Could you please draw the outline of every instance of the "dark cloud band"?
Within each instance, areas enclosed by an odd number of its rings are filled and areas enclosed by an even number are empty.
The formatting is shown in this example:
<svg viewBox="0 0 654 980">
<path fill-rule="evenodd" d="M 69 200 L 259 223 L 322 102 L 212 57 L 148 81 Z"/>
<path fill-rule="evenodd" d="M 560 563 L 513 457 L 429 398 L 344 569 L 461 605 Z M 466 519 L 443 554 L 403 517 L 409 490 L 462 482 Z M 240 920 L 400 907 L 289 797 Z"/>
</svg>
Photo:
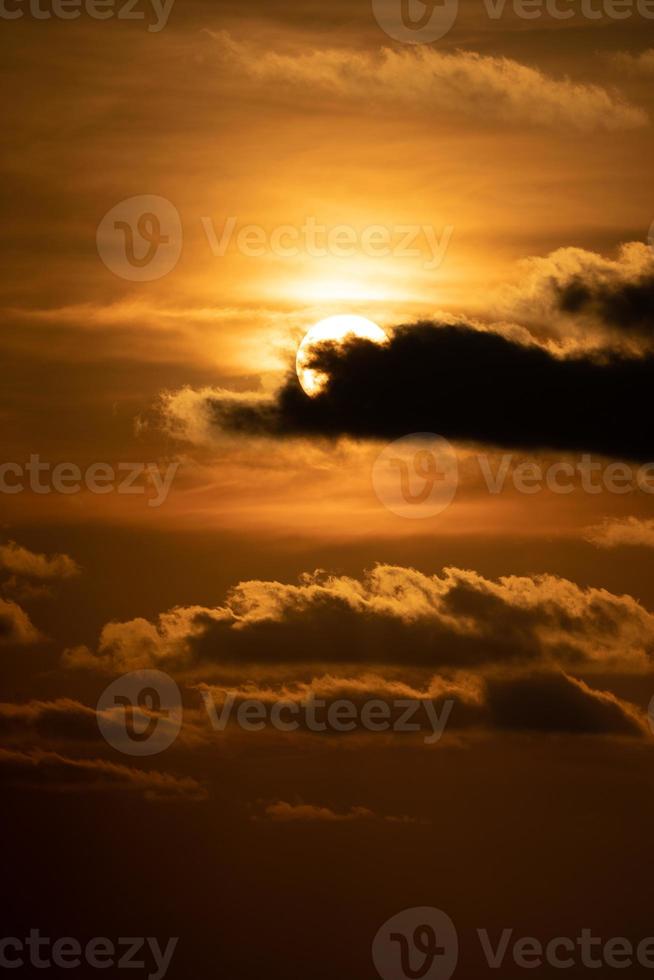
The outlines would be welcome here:
<svg viewBox="0 0 654 980">
<path fill-rule="evenodd" d="M 310 366 L 329 375 L 329 385 L 317 396 L 308 398 L 292 375 L 270 401 L 221 398 L 212 402 L 213 419 L 220 427 L 239 432 L 274 435 L 312 435 L 391 439 L 413 432 L 430 431 L 453 440 L 509 447 L 591 452 L 647 461 L 654 457 L 654 424 L 650 405 L 654 376 L 654 355 L 635 357 L 612 354 L 558 358 L 541 347 L 519 344 L 500 335 L 463 326 L 423 322 L 398 328 L 385 346 L 354 338 L 344 345 L 325 344 L 317 348 Z"/>
</svg>

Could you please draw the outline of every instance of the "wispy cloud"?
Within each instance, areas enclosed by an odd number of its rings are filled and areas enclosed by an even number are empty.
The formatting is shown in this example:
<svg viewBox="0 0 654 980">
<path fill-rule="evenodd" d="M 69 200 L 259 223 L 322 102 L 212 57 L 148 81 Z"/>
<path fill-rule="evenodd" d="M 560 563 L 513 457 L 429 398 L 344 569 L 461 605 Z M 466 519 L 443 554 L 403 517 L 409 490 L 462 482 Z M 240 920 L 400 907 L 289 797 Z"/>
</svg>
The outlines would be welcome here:
<svg viewBox="0 0 654 980">
<path fill-rule="evenodd" d="M 421 822 L 413 818 L 406 816 L 391 816 L 379 814 L 368 808 L 361 806 L 354 806 L 345 811 L 337 811 L 329 807 L 302 803 L 291 803 L 279 800 L 265 805 L 261 816 L 257 816 L 252 819 L 266 819 L 274 822 L 283 823 L 308 822 L 313 823 L 346 823 L 360 821 L 377 821 L 404 824 Z"/>
<path fill-rule="evenodd" d="M 188 777 L 178 777 L 167 772 L 156 770 L 147 771 L 99 759 L 70 758 L 57 752 L 35 749 L 24 751 L 16 749 L 0 749 L 0 768 L 9 781 L 58 791 L 78 789 L 86 793 L 93 789 L 105 791 L 115 789 L 132 791 L 143 794 L 146 799 L 184 798 L 196 801 L 206 799 L 206 790 L 195 779 Z"/>
<path fill-rule="evenodd" d="M 586 528 L 584 538 L 591 543 L 605 549 L 627 546 L 654 547 L 654 520 L 642 520 L 632 516 L 627 518 L 615 519 L 605 519 L 601 524 Z"/>
<path fill-rule="evenodd" d="M 253 46 L 236 41 L 225 31 L 214 35 L 222 58 L 233 65 L 249 80 L 270 86 L 277 83 L 301 92 L 311 88 L 345 99 L 415 107 L 423 112 L 456 114 L 532 126 L 564 127 L 583 131 L 633 129 L 647 124 L 646 112 L 601 86 L 552 78 L 541 71 L 507 58 L 489 57 L 470 51 L 444 52 L 431 48 L 413 48 L 403 51 L 384 48 L 377 54 L 338 49 L 318 50 L 300 54 L 284 54 L 259 50 Z"/>
<path fill-rule="evenodd" d="M 612 56 L 612 60 L 616 66 L 630 74 L 643 75 L 647 75 L 654 74 L 654 49 L 648 49 L 637 54 L 633 54 L 626 52 L 617 52 Z"/>
</svg>

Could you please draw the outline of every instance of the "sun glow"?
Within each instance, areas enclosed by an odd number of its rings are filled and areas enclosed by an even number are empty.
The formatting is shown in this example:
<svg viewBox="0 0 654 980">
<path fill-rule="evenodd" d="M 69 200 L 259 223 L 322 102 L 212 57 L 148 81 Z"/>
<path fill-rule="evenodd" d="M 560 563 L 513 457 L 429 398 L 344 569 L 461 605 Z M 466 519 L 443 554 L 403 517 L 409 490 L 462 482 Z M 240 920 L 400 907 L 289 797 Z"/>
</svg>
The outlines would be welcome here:
<svg viewBox="0 0 654 980">
<path fill-rule="evenodd" d="M 324 373 L 308 367 L 314 348 L 323 341 L 343 342 L 347 337 L 356 337 L 382 344 L 388 341 L 386 333 L 374 322 L 364 317 L 351 314 L 329 316 L 312 326 L 303 339 L 298 350 L 296 360 L 296 369 L 301 386 L 308 395 L 312 396 L 318 394 L 326 384 L 327 378 Z"/>
</svg>

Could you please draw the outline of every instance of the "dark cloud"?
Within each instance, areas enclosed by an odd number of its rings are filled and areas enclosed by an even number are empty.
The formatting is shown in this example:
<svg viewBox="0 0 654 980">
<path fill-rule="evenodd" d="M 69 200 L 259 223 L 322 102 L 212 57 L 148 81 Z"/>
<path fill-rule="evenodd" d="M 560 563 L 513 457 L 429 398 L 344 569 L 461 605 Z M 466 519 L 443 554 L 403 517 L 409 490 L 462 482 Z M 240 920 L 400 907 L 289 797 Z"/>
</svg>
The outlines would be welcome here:
<svg viewBox="0 0 654 980">
<path fill-rule="evenodd" d="M 70 698 L 60 698 L 53 701 L 42 701 L 34 700 L 20 704 L 0 703 L 0 733 L 7 735 L 26 733 L 47 738 L 93 741 L 98 741 L 99 734 L 95 710 Z"/>
<path fill-rule="evenodd" d="M 536 345 L 522 345 L 500 335 L 463 326 L 424 322 L 399 327 L 385 346 L 354 338 L 342 345 L 324 344 L 318 348 L 310 366 L 329 375 L 329 382 L 321 394 L 309 398 L 292 375 L 272 400 L 219 397 L 210 402 L 216 425 L 234 432 L 275 435 L 315 435 L 391 439 L 418 432 L 432 432 L 453 440 L 509 447 L 591 452 L 649 462 L 654 456 L 654 422 L 650 408 L 650 391 L 654 381 L 654 355 L 634 357 L 612 353 L 561 358 Z"/>
<path fill-rule="evenodd" d="M 654 274 L 649 272 L 632 281 L 627 281 L 599 279 L 591 280 L 580 275 L 574 276 L 568 281 L 555 287 L 560 308 L 563 313 L 588 315 L 609 327 L 637 333 L 651 341 L 654 333 Z"/>
<path fill-rule="evenodd" d="M 106 791 L 116 790 L 136 792 L 151 800 L 181 798 L 193 800 L 202 800 L 206 798 L 206 791 L 195 779 L 188 777 L 178 777 L 167 772 L 152 770 L 148 771 L 99 759 L 72 758 L 56 752 L 35 748 L 26 751 L 0 748 L 0 771 L 5 779 L 12 784 L 60 792 L 78 790 L 86 793 L 91 790 Z"/>
<path fill-rule="evenodd" d="M 487 680 L 485 687 L 485 702 L 491 724 L 499 729 L 577 734 L 605 734 L 641 736 L 646 732 L 643 720 L 635 708 L 610 693 L 592 689 L 586 684 L 562 673 L 544 673 L 496 680 Z"/>
<path fill-rule="evenodd" d="M 356 707 L 356 720 L 351 732 L 338 732 L 327 725 L 320 737 L 371 736 L 361 721 L 364 706 L 373 699 L 387 704 L 389 724 L 401 733 L 416 732 L 418 740 L 434 737 L 434 718 L 443 718 L 444 734 L 480 731 L 534 732 L 582 735 L 608 735 L 642 737 L 650 734 L 644 714 L 636 705 L 608 691 L 598 689 L 562 671 L 517 666 L 497 674 L 457 672 L 455 680 L 432 674 L 422 689 L 409 687 L 406 683 L 370 674 L 344 678 L 327 675 L 312 678 L 309 683 L 263 688 L 250 684 L 240 688 L 201 685 L 219 713 L 226 712 L 225 701 L 228 692 L 235 701 L 227 723 L 235 728 L 237 706 L 253 699 L 269 705 L 277 700 L 300 705 L 310 696 L 316 699 L 315 718 L 325 724 L 330 705 L 343 698 Z M 432 704 L 429 717 L 422 706 L 412 713 L 410 721 L 413 728 L 402 728 L 402 717 L 407 700 Z M 299 710 L 297 714 L 298 731 L 311 734 L 312 730 Z"/>
<path fill-rule="evenodd" d="M 27 645 L 35 643 L 41 639 L 41 635 L 31 622 L 29 617 L 20 606 L 11 600 L 0 599 L 0 645 Z"/>
</svg>

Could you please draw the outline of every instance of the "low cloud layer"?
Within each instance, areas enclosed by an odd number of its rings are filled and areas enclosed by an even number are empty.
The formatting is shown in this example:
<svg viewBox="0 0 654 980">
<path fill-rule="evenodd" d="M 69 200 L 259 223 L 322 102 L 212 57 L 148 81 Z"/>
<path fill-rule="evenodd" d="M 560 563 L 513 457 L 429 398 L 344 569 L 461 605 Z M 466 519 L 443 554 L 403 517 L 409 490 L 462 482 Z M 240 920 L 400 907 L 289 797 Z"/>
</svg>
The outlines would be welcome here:
<svg viewBox="0 0 654 980">
<path fill-rule="evenodd" d="M 0 731 L 4 736 L 21 735 L 51 739 L 84 742 L 98 741 L 97 715 L 95 709 L 69 698 L 59 698 L 54 700 L 35 700 L 19 703 L 0 703 Z"/>
<path fill-rule="evenodd" d="M 363 806 L 354 806 L 349 810 L 342 812 L 335 811 L 329 807 L 300 803 L 290 803 L 283 801 L 275 801 L 264 806 L 261 815 L 253 819 L 264 819 L 279 823 L 311 822 L 316 823 L 345 823 L 357 821 L 380 821 L 390 823 L 416 823 L 416 819 L 406 816 L 387 816 L 379 814 Z"/>
<path fill-rule="evenodd" d="M 647 730 L 642 712 L 609 692 L 595 690 L 583 682 L 562 673 L 549 672 L 497 680 L 486 681 L 486 706 L 492 726 L 501 730 L 580 734 L 608 734 L 634 736 L 642 736 Z"/>
<path fill-rule="evenodd" d="M 308 702 L 327 705 L 344 700 L 357 708 L 357 717 L 361 717 L 364 706 L 373 700 L 389 705 L 391 724 L 398 721 L 409 701 L 415 704 L 430 702 L 433 708 L 431 720 L 421 708 L 411 712 L 411 731 L 419 733 L 418 739 L 436 741 L 432 724 L 435 718 L 444 718 L 444 732 L 481 731 L 530 732 L 643 737 L 650 733 L 643 710 L 608 691 L 600 690 L 562 671 L 525 668 L 519 665 L 511 671 L 506 668 L 491 674 L 457 672 L 455 677 L 432 676 L 424 687 L 370 674 L 348 677 L 327 675 L 304 682 L 262 689 L 253 683 L 240 688 L 203 687 L 221 711 L 228 693 L 239 705 L 254 700 L 266 703 L 302 704 Z M 357 735 L 366 734 L 365 727 L 355 725 L 352 729 Z M 300 724 L 300 731 L 311 731 Z"/>
<path fill-rule="evenodd" d="M 19 605 L 12 601 L 0 598 L 0 646 L 27 645 L 37 642 L 41 639 L 40 633 L 33 625 L 28 615 Z"/>
<path fill-rule="evenodd" d="M 647 115 L 643 110 L 630 104 L 618 94 L 601 86 L 552 78 L 539 70 L 507 58 L 491 57 L 468 51 L 444 52 L 431 47 L 411 47 L 402 51 L 383 47 L 378 54 L 338 49 L 313 51 L 300 54 L 275 53 L 238 42 L 222 31 L 214 35 L 222 60 L 240 75 L 271 90 L 276 85 L 302 94 L 312 89 L 329 96 L 360 102 L 408 106 L 430 114 L 447 112 L 508 123 L 586 131 L 632 129 L 647 125 Z"/>
<path fill-rule="evenodd" d="M 654 616 L 630 595 L 615 595 L 603 589 L 583 588 L 568 580 L 549 575 L 529 577 L 507 576 L 495 581 L 468 570 L 449 568 L 431 577 L 413 569 L 380 564 L 360 579 L 323 573 L 305 574 L 298 585 L 267 581 L 244 581 L 230 591 L 224 605 L 213 607 L 178 607 L 161 615 L 156 623 L 143 619 L 105 625 L 95 654 L 83 646 L 64 653 L 66 665 L 115 673 L 150 667 L 187 671 L 204 664 L 245 668 L 249 665 L 316 664 L 392 665 L 427 669 L 506 666 L 522 664 L 641 671 L 649 669 L 654 641 Z"/>
<path fill-rule="evenodd" d="M 57 554 L 50 556 L 33 552 L 11 541 L 5 544 L 0 545 L 0 568 L 18 576 L 40 580 L 65 579 L 73 577 L 80 573 L 80 568 L 72 558 L 64 554 Z"/>
<path fill-rule="evenodd" d="M 8 783 L 40 789 L 49 789 L 57 792 L 78 790 L 87 793 L 92 790 L 103 791 L 123 790 L 141 794 L 147 799 L 155 800 L 183 798 L 197 801 L 206 798 L 206 791 L 195 779 L 188 777 L 178 777 L 166 772 L 153 770 L 147 771 L 99 759 L 71 758 L 56 752 L 33 748 L 26 751 L 0 748 L 0 770 Z"/>
</svg>

